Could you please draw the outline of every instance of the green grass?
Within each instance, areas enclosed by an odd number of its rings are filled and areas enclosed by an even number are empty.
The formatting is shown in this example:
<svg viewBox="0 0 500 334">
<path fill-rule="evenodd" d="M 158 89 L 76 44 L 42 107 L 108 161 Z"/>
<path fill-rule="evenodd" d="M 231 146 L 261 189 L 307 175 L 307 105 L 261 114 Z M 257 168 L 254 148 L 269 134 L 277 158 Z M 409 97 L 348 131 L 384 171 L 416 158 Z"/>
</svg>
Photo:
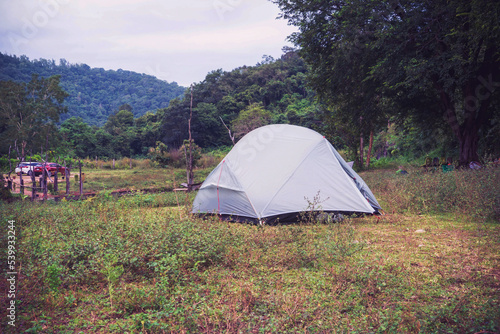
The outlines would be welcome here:
<svg viewBox="0 0 500 334">
<path fill-rule="evenodd" d="M 84 193 L 89 193 L 119 190 L 148 190 L 160 192 L 161 191 L 170 191 L 176 188 L 181 187 L 181 183 L 186 182 L 186 171 L 182 169 L 158 168 L 149 168 L 104 169 L 84 168 L 82 170 L 84 180 L 83 189 Z M 79 171 L 74 169 L 71 173 L 70 180 L 70 191 L 72 194 L 79 193 Z M 194 170 L 195 182 L 202 182 L 211 169 L 204 168 Z M 59 190 L 64 195 L 66 188 L 66 180 L 59 177 Z M 29 181 L 25 176 L 25 182 Z"/>
<path fill-rule="evenodd" d="M 498 205 L 499 191 L 487 183 L 498 182 L 498 169 L 474 174 L 459 172 L 450 177 L 439 174 L 422 174 L 412 170 L 407 177 L 395 175 L 393 171 L 371 171 L 362 174 L 386 211 L 385 216 L 358 218 L 335 224 L 301 224 L 286 226 L 257 226 L 191 218 L 185 207 L 192 202 L 194 194 L 137 194 L 116 198 L 106 191 L 94 198 L 76 202 L 61 202 L 0 204 L 4 227 L 10 218 L 16 221 L 19 263 L 17 327 L 14 331 L 2 320 L 1 332 L 74 333 L 420 333 L 492 333 L 500 331 L 500 229 L 495 203 L 472 203 L 487 192 Z M 7 233 L 3 231 L 1 243 L 6 245 Z M 456 208 L 447 201 L 461 204 Z"/>
</svg>

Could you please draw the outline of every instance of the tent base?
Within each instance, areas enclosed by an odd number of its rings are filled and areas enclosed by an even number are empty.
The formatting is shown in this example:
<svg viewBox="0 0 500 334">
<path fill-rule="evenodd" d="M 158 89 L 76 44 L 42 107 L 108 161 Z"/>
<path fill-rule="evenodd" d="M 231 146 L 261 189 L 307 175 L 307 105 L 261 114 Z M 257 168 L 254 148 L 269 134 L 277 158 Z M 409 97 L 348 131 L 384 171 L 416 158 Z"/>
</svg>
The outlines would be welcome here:
<svg viewBox="0 0 500 334">
<path fill-rule="evenodd" d="M 341 221 L 346 217 L 354 217 L 352 218 L 363 217 L 369 215 L 377 215 L 381 214 L 377 211 L 373 213 L 345 212 L 343 211 L 317 211 L 313 212 L 297 212 L 289 213 L 273 216 L 265 217 L 261 219 L 250 217 L 220 214 L 200 213 L 194 215 L 203 218 L 218 216 L 221 220 L 259 225 L 283 225 L 301 223 L 318 223 L 337 222 Z"/>
</svg>

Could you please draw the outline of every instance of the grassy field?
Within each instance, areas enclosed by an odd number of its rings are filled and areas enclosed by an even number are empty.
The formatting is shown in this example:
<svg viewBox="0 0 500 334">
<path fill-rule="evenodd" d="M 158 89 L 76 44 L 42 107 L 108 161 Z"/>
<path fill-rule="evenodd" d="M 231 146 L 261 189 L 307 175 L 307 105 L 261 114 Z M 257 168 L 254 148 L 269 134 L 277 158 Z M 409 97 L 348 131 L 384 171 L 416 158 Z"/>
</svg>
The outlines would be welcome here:
<svg viewBox="0 0 500 334">
<path fill-rule="evenodd" d="M 361 174 L 385 210 L 385 215 L 352 219 L 334 224 L 301 224 L 285 226 L 257 226 L 191 218 L 187 209 L 196 194 L 152 193 L 113 197 L 110 191 L 117 188 L 171 188 L 185 179 L 183 170 L 136 169 L 119 171 L 86 170 L 86 187 L 99 191 L 99 196 L 80 201 L 2 203 L 2 245 L 8 245 L 9 220 L 14 221 L 17 280 L 15 327 L 8 325 L 8 293 L 2 293 L 1 333 L 361 333 L 499 333 L 500 326 L 500 168 L 448 173 L 425 173 L 415 168 L 407 176 L 397 175 L 392 171 L 369 171 Z M 201 179 L 210 171 L 201 169 L 196 176 Z M 7 248 L 0 261 L 7 263 Z M 7 278 L 2 278 L 1 285 L 8 286 Z"/>
</svg>

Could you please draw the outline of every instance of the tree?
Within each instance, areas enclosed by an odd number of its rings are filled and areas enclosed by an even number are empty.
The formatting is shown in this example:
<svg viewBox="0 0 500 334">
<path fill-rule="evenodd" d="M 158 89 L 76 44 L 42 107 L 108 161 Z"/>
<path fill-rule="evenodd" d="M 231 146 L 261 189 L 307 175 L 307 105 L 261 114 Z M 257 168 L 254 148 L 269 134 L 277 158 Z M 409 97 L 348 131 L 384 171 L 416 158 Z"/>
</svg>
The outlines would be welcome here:
<svg viewBox="0 0 500 334">
<path fill-rule="evenodd" d="M 271 114 L 263 108 L 261 104 L 254 103 L 249 106 L 240 112 L 238 116 L 232 123 L 232 128 L 235 134 L 235 138 L 240 138 L 251 131 L 259 127 L 269 124 L 271 118 Z"/>
<path fill-rule="evenodd" d="M 5 154 L 9 147 L 17 144 L 21 149 L 20 154 L 23 158 L 29 150 L 36 152 L 40 150 L 42 146 L 50 145 L 54 139 L 54 134 L 57 134 L 56 124 L 59 120 L 61 114 L 66 112 L 67 108 L 63 106 L 64 99 L 69 95 L 60 87 L 60 76 L 54 76 L 47 78 L 39 77 L 35 73 L 29 83 L 18 83 L 10 81 L 0 81 L 0 127 L 2 130 L 0 142 L 2 143 L 1 151 Z"/>
<path fill-rule="evenodd" d="M 113 136 L 102 128 L 100 128 L 95 132 L 96 144 L 95 155 L 103 157 L 115 158 L 119 156 L 115 152 L 113 144 Z"/>
<path fill-rule="evenodd" d="M 370 104 L 379 96 L 389 98 L 411 114 L 428 113 L 430 109 L 439 109 L 439 117 L 444 117 L 459 143 L 461 165 L 478 159 L 478 147 L 479 133 L 488 129 L 490 120 L 499 111 L 491 106 L 492 101 L 498 97 L 500 76 L 500 28 L 499 24 L 500 2 L 483 0 L 427 1 L 393 0 L 384 2 L 352 0 L 348 1 L 332 0 L 306 1 L 294 0 L 273 0 L 282 10 L 282 16 L 301 30 L 290 37 L 301 49 L 301 53 L 312 68 L 312 85 L 324 97 L 328 95 L 336 97 L 344 93 L 357 92 L 354 96 Z M 343 86 L 346 81 L 359 84 L 362 88 L 358 91 L 350 85 Z M 347 99 L 348 106 L 353 104 L 352 99 Z"/>
<path fill-rule="evenodd" d="M 229 144 L 227 138 L 225 129 L 219 118 L 219 114 L 216 105 L 202 102 L 197 104 L 196 108 L 193 109 L 193 137 L 198 144 L 204 147 L 214 147 Z"/>
<path fill-rule="evenodd" d="M 160 136 L 160 120 L 162 116 L 163 110 L 157 110 L 156 113 L 149 112 L 135 120 L 135 124 L 137 131 L 138 138 L 136 140 L 138 147 L 135 148 L 136 153 L 147 154 L 149 148 L 154 147 L 159 140 Z"/>
<path fill-rule="evenodd" d="M 170 156 L 168 152 L 168 146 L 161 142 L 162 141 L 157 141 L 155 147 L 150 147 L 148 153 L 148 157 L 149 155 L 150 159 L 158 163 L 161 167 L 165 167 L 169 164 L 170 160 Z"/>
<path fill-rule="evenodd" d="M 109 116 L 108 120 L 104 126 L 104 129 L 113 136 L 111 146 L 116 155 L 121 156 L 131 157 L 133 152 L 132 145 L 137 136 L 137 131 L 134 122 L 133 112 L 129 110 L 121 110 Z"/>
<path fill-rule="evenodd" d="M 72 117 L 62 123 L 60 129 L 60 134 L 63 139 L 73 151 L 74 155 L 80 158 L 83 158 L 95 155 L 96 143 L 95 131 L 88 124 L 84 122 L 82 118 Z"/>
</svg>

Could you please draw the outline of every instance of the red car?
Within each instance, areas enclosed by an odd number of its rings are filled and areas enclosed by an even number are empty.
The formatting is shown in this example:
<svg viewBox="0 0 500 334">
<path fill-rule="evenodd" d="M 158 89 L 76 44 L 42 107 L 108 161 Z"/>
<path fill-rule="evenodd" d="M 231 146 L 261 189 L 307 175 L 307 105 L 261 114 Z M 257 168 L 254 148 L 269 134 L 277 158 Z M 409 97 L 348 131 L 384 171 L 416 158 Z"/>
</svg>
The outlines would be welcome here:
<svg viewBox="0 0 500 334">
<path fill-rule="evenodd" d="M 65 167 L 60 165 L 61 164 L 53 163 L 47 163 L 43 164 L 36 165 L 34 170 L 35 171 L 35 175 L 41 174 L 42 172 L 43 165 L 45 165 L 45 168 L 50 175 L 53 176 L 57 173 L 61 173 L 61 174 L 65 175 Z"/>
</svg>

